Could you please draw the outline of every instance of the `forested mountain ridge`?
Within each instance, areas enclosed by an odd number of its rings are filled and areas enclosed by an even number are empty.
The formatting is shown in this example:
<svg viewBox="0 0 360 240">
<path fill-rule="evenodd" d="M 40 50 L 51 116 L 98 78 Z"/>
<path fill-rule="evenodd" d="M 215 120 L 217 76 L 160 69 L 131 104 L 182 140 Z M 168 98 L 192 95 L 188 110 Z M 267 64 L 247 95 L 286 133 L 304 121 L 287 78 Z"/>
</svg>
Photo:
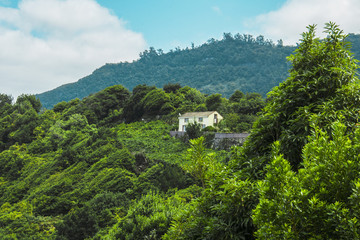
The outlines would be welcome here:
<svg viewBox="0 0 360 240">
<path fill-rule="evenodd" d="M 205 93 L 219 93 L 229 97 L 236 88 L 244 92 L 255 92 L 260 93 L 264 96 L 275 86 L 286 79 L 288 75 L 289 64 L 285 59 L 295 50 L 295 46 L 282 46 L 281 41 L 275 44 L 261 36 L 254 38 L 249 35 L 235 35 L 225 34 L 222 40 L 211 39 L 206 43 L 198 47 L 187 48 L 182 50 L 178 49 L 167 53 L 151 48 L 140 54 L 140 59 L 131 63 L 107 64 L 96 70 L 90 75 L 74 83 L 64 85 L 52 90 L 38 95 L 44 107 L 49 108 L 61 101 L 68 101 L 75 98 L 82 98 L 99 91 L 109 86 L 120 84 L 130 90 L 140 84 L 161 87 L 168 83 L 179 83 L 183 86 L 189 86 L 197 89 Z M 360 55 L 360 35 L 350 34 L 347 39 L 354 44 L 352 50 L 358 59 Z"/>
<path fill-rule="evenodd" d="M 161 87 L 168 83 L 179 83 L 183 86 L 189 86 L 197 89 L 205 93 L 219 93 L 229 97 L 236 88 L 244 92 L 255 92 L 260 93 L 264 96 L 273 87 L 277 85 L 287 77 L 288 65 L 286 58 L 296 47 L 282 46 L 280 43 L 276 45 L 262 36 L 254 38 L 250 35 L 238 35 L 225 34 L 222 40 L 211 39 L 206 43 L 198 47 L 187 48 L 182 50 L 178 48 L 167 53 L 151 48 L 140 54 L 140 59 L 131 63 L 107 64 L 96 70 L 90 75 L 74 83 L 64 85 L 50 91 L 37 95 L 45 108 L 50 108 L 60 101 L 68 101 L 75 98 L 82 98 L 99 91 L 109 86 L 120 84 L 130 90 L 140 84 Z"/>
</svg>

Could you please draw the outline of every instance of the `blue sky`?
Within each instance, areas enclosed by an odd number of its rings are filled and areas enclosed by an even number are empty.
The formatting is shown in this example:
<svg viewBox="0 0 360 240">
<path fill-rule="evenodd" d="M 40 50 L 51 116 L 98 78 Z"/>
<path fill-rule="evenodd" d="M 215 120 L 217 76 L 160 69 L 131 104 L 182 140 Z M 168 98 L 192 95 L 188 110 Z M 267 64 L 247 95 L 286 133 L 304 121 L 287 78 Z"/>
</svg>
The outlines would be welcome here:
<svg viewBox="0 0 360 240">
<path fill-rule="evenodd" d="M 177 47 L 184 48 L 192 45 L 199 46 L 211 38 L 221 39 L 224 32 L 258 35 L 262 35 L 275 42 L 281 38 L 286 45 L 295 45 L 308 24 L 318 24 L 320 37 L 325 22 L 332 21 L 338 23 L 345 32 L 360 33 L 360 0 L 194 0 L 4 0 L 0 0 L 0 93 L 10 94 L 15 97 L 23 93 L 31 94 L 40 93 L 77 80 L 89 74 L 106 63 L 130 62 L 138 59 L 139 53 L 150 47 L 161 48 L 166 52 Z"/>
<path fill-rule="evenodd" d="M 193 41 L 196 44 L 200 44 L 211 38 L 220 38 L 224 32 L 243 33 L 249 31 L 242 23 L 255 16 L 279 9 L 285 2 L 285 0 L 217 0 L 184 0 L 180 1 L 168 0 L 141 0 L 125 1 L 97 0 L 99 4 L 112 10 L 114 14 L 125 20 L 130 29 L 143 33 L 144 37 L 149 45 L 158 48 L 167 49 L 177 47 L 179 44 L 181 47 L 190 46 Z"/>
</svg>

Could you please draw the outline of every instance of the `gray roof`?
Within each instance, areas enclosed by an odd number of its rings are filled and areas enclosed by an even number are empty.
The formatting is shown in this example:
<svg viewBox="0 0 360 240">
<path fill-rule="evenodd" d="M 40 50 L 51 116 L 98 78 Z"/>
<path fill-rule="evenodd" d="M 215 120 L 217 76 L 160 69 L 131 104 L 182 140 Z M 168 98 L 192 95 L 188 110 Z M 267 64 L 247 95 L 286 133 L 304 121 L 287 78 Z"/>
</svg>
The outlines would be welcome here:
<svg viewBox="0 0 360 240">
<path fill-rule="evenodd" d="M 215 113 L 219 114 L 215 111 L 208 111 L 206 112 L 191 112 L 185 113 L 180 116 L 182 118 L 200 117 L 207 117 L 213 113 Z"/>
</svg>

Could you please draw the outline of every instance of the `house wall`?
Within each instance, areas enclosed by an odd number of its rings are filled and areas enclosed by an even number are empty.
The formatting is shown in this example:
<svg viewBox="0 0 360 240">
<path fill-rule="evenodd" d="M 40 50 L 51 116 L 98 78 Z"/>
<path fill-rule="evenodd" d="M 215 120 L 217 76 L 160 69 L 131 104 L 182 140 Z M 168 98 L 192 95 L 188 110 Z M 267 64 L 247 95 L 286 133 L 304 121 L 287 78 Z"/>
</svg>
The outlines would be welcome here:
<svg viewBox="0 0 360 240">
<path fill-rule="evenodd" d="M 192 123 L 197 122 L 206 126 L 204 127 L 210 126 L 214 126 L 215 120 L 214 122 L 215 116 L 216 113 L 217 117 L 217 123 L 219 123 L 223 118 L 221 115 L 216 112 L 213 113 L 212 113 L 207 117 L 203 117 L 203 121 L 201 122 L 199 121 L 199 117 L 192 117 L 188 118 L 188 122 L 185 122 L 185 118 L 187 117 L 179 117 L 179 126 L 178 131 L 183 131 L 183 127 L 185 124 L 185 127 L 188 123 Z"/>
<path fill-rule="evenodd" d="M 203 122 L 199 122 L 199 117 L 193 117 L 187 118 L 190 120 L 187 122 L 185 122 L 185 117 L 179 117 L 179 127 L 178 131 L 183 131 L 183 126 L 188 124 L 191 123 L 197 122 L 201 124 L 206 124 L 204 125 L 209 126 L 209 124 L 211 121 L 212 120 L 206 117 L 203 117 Z"/>
<path fill-rule="evenodd" d="M 217 114 L 217 123 L 219 123 L 223 118 L 221 115 L 216 112 L 215 112 L 211 114 L 210 113 L 208 120 L 208 124 L 207 122 L 206 126 L 214 126 L 214 125 L 215 121 L 214 123 L 215 114 Z"/>
</svg>

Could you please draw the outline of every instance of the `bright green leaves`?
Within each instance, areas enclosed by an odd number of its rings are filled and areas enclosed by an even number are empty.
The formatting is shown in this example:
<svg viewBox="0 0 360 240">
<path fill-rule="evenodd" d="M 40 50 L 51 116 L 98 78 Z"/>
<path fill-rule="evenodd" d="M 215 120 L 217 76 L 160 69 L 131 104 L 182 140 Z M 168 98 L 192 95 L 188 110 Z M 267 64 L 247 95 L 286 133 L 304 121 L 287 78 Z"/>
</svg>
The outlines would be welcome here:
<svg viewBox="0 0 360 240">
<path fill-rule="evenodd" d="M 214 157 L 214 153 L 211 153 L 206 150 L 204 142 L 205 138 L 200 136 L 200 138 L 189 140 L 191 148 L 189 148 L 186 157 L 186 162 L 182 163 L 182 168 L 196 179 L 201 183 L 202 187 L 205 187 L 205 185 L 211 175 L 215 173 L 212 173 L 218 169 L 219 169 L 219 164 Z"/>
<path fill-rule="evenodd" d="M 298 168 L 301 161 L 301 149 L 306 143 L 312 114 L 320 115 L 321 126 L 325 126 L 336 120 L 338 116 L 337 112 L 342 111 L 347 121 L 346 125 L 350 126 L 359 114 L 360 107 L 358 87 L 353 83 L 357 81 L 356 71 L 358 67 L 350 52 L 345 36 L 335 23 L 328 23 L 325 28 L 325 32 L 329 35 L 323 41 L 315 37 L 315 26 L 308 26 L 308 32 L 304 33 L 300 45 L 293 55 L 288 58 L 292 65 L 289 78 L 271 91 L 268 95 L 268 102 L 255 125 L 245 152 L 246 156 L 264 158 L 266 162 L 270 157 L 271 145 L 276 141 L 280 141 L 281 147 L 280 151 L 290 163 L 294 170 Z"/>
<path fill-rule="evenodd" d="M 259 181 L 259 188 L 260 198 L 259 203 L 254 211 L 254 221 L 258 228 L 257 235 L 259 239 L 307 239 L 311 238 L 320 239 L 356 239 L 360 234 L 359 229 L 358 180 L 360 176 L 360 146 L 359 142 L 360 132 L 357 130 L 354 136 L 347 135 L 344 124 L 336 122 L 331 125 L 331 137 L 316 126 L 313 133 L 303 151 L 303 168 L 296 173 L 291 170 L 289 162 L 279 155 L 278 151 L 273 153 L 272 159 L 268 166 L 265 179 Z M 276 143 L 276 149 L 280 148 Z"/>
<path fill-rule="evenodd" d="M 5 95 L 1 95 L 0 98 L 0 151 L 5 149 L 15 143 L 23 144 L 31 142 L 35 137 L 34 130 L 37 126 L 39 122 L 39 116 L 38 114 L 41 108 L 41 102 L 32 95 L 23 95 L 19 96 L 15 104 L 11 105 L 12 98 Z"/>
<path fill-rule="evenodd" d="M 133 203 L 128 211 L 126 216 L 118 220 L 118 223 L 114 225 L 104 239 L 161 239 L 163 235 L 167 232 L 173 219 L 185 209 L 190 208 L 188 202 L 199 194 L 199 187 L 193 186 L 187 189 L 180 190 L 170 196 L 165 196 L 162 194 L 151 191 L 143 196 L 137 201 Z M 171 237 L 165 236 L 164 239 L 175 239 Z"/>
<path fill-rule="evenodd" d="M 35 216 L 32 211 L 32 206 L 29 202 L 25 201 L 20 202 L 12 205 L 8 203 L 3 204 L 0 208 L 0 239 L 28 239 L 30 235 L 31 238 L 40 240 L 44 239 L 55 239 L 55 230 L 54 223 L 56 219 L 51 217 Z"/>
</svg>

